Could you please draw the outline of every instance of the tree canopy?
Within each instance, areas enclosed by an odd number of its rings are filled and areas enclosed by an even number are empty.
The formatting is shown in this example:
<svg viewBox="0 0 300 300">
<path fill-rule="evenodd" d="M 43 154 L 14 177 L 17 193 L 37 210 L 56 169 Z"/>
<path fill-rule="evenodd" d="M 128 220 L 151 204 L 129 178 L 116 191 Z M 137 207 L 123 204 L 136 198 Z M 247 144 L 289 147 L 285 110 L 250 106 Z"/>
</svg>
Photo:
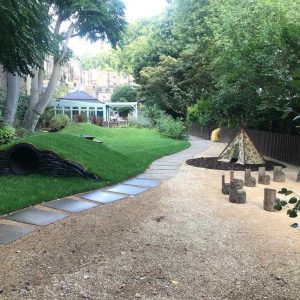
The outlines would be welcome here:
<svg viewBox="0 0 300 300">
<path fill-rule="evenodd" d="M 130 25 L 125 35 L 123 46 L 119 53 L 121 67 L 131 72 L 141 87 L 141 95 L 148 104 L 156 103 L 159 107 L 176 116 L 186 116 L 189 107 L 200 101 L 193 111 L 193 119 L 197 110 L 199 111 L 199 118 L 204 126 L 214 120 L 218 125 L 239 126 L 268 130 L 285 131 L 294 126 L 290 119 L 283 121 L 281 117 L 283 109 L 288 105 L 294 108 L 300 107 L 299 92 L 293 83 L 300 66 L 300 6 L 293 0 L 257 0 L 253 1 L 239 0 L 173 0 L 162 16 L 146 20 L 142 20 Z"/>
<path fill-rule="evenodd" d="M 116 102 L 136 102 L 137 100 L 137 92 L 136 88 L 129 85 L 121 85 L 123 86 L 116 87 L 113 92 L 111 99 L 111 101 Z"/>
<path fill-rule="evenodd" d="M 31 74 L 31 68 L 33 67 L 40 66 L 43 62 L 46 54 L 50 54 L 53 53 L 57 46 L 57 42 L 49 27 L 51 17 L 48 13 L 49 6 L 46 1 L 32 0 L 22 1 L 24 0 L 2 0 L 0 3 L 0 29 L 1 33 L 0 38 L 0 63 L 6 71 L 21 75 L 26 75 Z"/>
</svg>

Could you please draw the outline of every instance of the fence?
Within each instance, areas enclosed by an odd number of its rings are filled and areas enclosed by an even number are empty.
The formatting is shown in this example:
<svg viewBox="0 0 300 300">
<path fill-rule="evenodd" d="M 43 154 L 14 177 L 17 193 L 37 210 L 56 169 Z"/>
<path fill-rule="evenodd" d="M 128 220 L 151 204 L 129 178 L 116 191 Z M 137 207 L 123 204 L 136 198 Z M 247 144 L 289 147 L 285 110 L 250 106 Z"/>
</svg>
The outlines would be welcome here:
<svg viewBox="0 0 300 300">
<path fill-rule="evenodd" d="M 292 135 L 277 133 L 261 131 L 253 130 L 246 130 L 255 145 L 260 151 L 264 155 L 293 165 L 300 166 L 300 135 Z M 205 139 L 209 139 L 212 131 L 216 128 L 216 126 L 204 127 L 197 126 L 197 123 L 191 127 L 191 134 Z M 233 139 L 236 134 L 238 130 L 234 129 L 222 128 L 221 133 L 221 142 L 228 143 Z"/>
</svg>

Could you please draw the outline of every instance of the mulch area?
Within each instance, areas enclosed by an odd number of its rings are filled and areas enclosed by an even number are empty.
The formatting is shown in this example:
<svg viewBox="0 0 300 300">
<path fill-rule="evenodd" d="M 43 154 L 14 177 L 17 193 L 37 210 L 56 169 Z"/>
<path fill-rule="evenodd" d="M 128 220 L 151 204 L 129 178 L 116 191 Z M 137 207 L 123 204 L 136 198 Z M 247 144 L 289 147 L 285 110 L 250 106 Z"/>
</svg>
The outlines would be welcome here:
<svg viewBox="0 0 300 300">
<path fill-rule="evenodd" d="M 282 166 L 283 168 L 287 167 L 285 165 L 272 161 L 268 160 L 267 159 L 265 164 L 257 165 L 250 164 L 244 165 L 237 164 L 234 162 L 222 162 L 218 161 L 218 157 L 201 157 L 203 158 L 190 159 L 186 161 L 187 164 L 195 167 L 211 169 L 220 170 L 226 170 L 243 171 L 246 169 L 250 169 L 253 171 L 258 171 L 259 166 L 260 167 L 265 167 L 267 172 L 268 171 L 272 171 L 274 168 L 274 166 Z"/>
</svg>

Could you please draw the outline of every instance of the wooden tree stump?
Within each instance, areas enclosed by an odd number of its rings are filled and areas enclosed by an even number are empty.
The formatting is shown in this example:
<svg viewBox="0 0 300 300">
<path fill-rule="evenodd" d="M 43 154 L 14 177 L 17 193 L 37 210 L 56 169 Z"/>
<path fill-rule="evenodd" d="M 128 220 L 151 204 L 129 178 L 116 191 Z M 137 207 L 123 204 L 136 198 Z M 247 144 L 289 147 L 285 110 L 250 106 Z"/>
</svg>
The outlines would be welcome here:
<svg viewBox="0 0 300 300">
<path fill-rule="evenodd" d="M 295 181 L 300 182 L 300 168 L 298 169 L 297 180 Z"/>
<path fill-rule="evenodd" d="M 285 182 L 285 175 L 283 171 L 282 172 L 282 167 L 280 166 L 274 166 L 273 177 L 274 182 Z"/>
<path fill-rule="evenodd" d="M 241 204 L 246 202 L 246 192 L 242 189 L 238 189 L 238 183 L 234 181 L 232 183 L 231 181 L 230 187 L 229 198 L 229 202 L 234 203 Z"/>
<path fill-rule="evenodd" d="M 242 179 L 238 179 L 234 178 L 234 172 L 232 169 L 230 172 L 230 183 L 232 182 L 236 182 L 238 187 L 238 189 L 242 189 L 244 184 L 243 180 Z"/>
<path fill-rule="evenodd" d="M 259 184 L 268 185 L 270 184 L 270 176 L 265 174 L 265 167 L 259 167 L 258 174 L 258 182 Z"/>
<path fill-rule="evenodd" d="M 274 208 L 274 207 L 276 203 L 276 190 L 272 189 L 265 188 L 264 191 L 264 210 L 272 212 L 277 211 Z"/>
<path fill-rule="evenodd" d="M 222 194 L 227 195 L 229 195 L 230 187 L 230 183 L 226 183 L 225 180 L 225 176 L 223 173 L 222 178 Z"/>
<path fill-rule="evenodd" d="M 248 187 L 255 187 L 256 185 L 256 179 L 253 177 L 251 177 L 251 169 L 246 169 L 245 172 L 245 176 L 244 185 Z"/>
</svg>

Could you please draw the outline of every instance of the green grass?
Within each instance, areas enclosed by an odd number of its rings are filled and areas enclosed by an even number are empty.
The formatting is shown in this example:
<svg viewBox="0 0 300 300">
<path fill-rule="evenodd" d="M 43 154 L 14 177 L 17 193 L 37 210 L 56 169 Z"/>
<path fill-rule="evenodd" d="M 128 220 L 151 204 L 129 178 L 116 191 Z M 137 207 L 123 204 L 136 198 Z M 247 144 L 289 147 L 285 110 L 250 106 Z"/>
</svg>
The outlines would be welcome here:
<svg viewBox="0 0 300 300">
<path fill-rule="evenodd" d="M 46 149 L 55 151 L 64 158 L 72 161 L 76 161 L 100 177 L 100 181 L 87 180 L 80 178 L 72 178 L 54 177 L 38 175 L 18 176 L 0 176 L 0 215 L 35 204 L 65 196 L 99 188 L 115 183 L 134 176 L 144 171 L 149 165 L 153 161 L 163 156 L 180 151 L 188 147 L 189 142 L 169 139 L 160 136 L 156 131 L 147 129 L 123 128 L 109 129 L 87 124 L 72 124 L 59 133 L 39 133 L 18 141 L 28 142 L 33 144 L 40 149 Z M 96 136 L 97 139 L 103 141 L 103 145 L 79 137 L 80 134 L 87 134 Z M 6 145 L 2 150 L 11 147 L 11 145 Z"/>
</svg>

